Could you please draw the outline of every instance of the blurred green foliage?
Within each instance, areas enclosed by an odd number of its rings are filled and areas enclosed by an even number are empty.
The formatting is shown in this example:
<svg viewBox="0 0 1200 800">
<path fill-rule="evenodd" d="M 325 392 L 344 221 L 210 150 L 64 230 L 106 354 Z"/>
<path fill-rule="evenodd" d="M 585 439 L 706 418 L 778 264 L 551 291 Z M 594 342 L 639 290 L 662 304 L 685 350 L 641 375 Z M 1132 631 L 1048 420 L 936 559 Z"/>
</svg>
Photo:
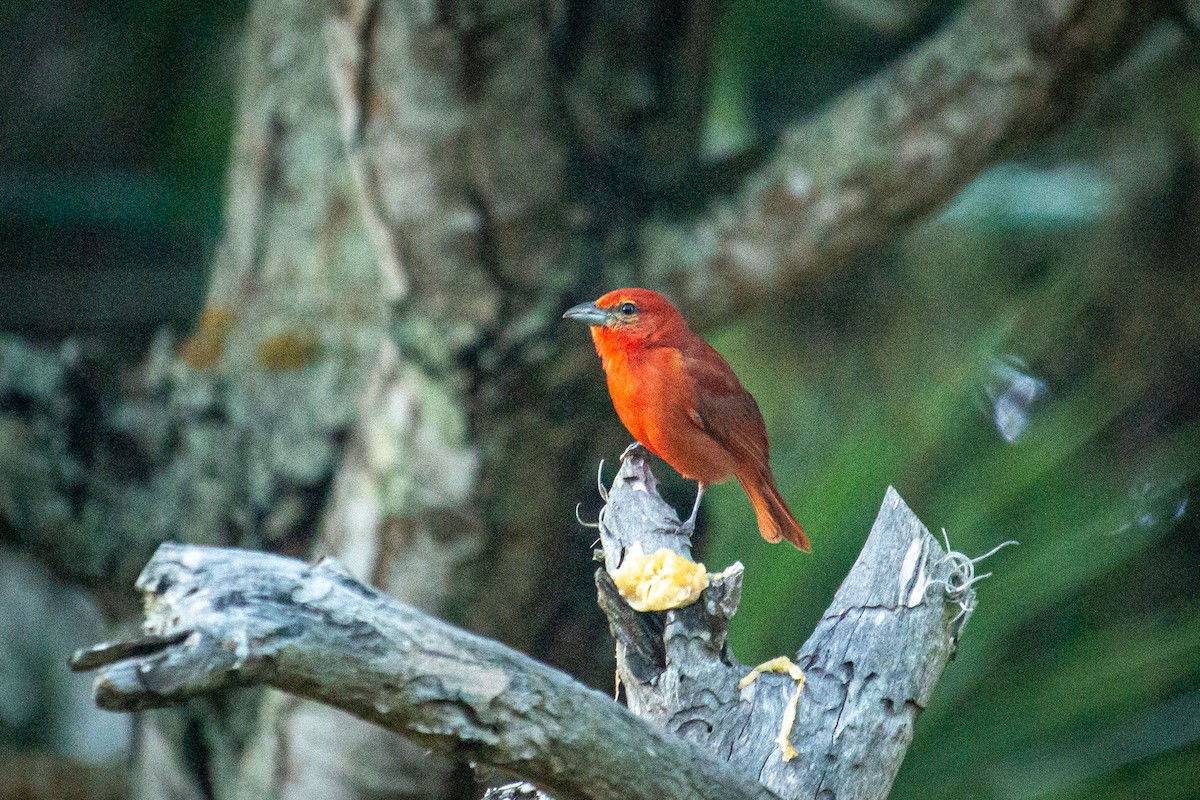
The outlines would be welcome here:
<svg viewBox="0 0 1200 800">
<path fill-rule="evenodd" d="M 893 484 L 934 532 L 945 529 L 954 548 L 976 556 L 1011 538 L 1021 541 L 980 566 L 996 574 L 979 586 L 979 606 L 929 708 L 922 714 L 894 798 L 1061 798 L 1196 797 L 1200 789 L 1200 530 L 1192 503 L 1200 483 L 1200 301 L 1193 263 L 1200 236 L 1200 196 L 1194 179 L 1199 149 L 1200 72 L 1177 35 L 1162 34 L 1084 110 L 1079 120 L 1019 164 L 1000 164 L 965 190 L 949 208 L 852 272 L 817 279 L 795 306 L 792 299 L 712 338 L 759 401 L 768 424 L 778 484 L 815 544 L 811 557 L 755 536 L 752 511 L 735 484 L 715 488 L 709 495 L 705 557 L 711 570 L 740 559 L 748 567 L 744 598 L 730 638 L 739 658 L 752 664 L 795 649 L 807 636 L 858 553 L 888 485 Z M 797 70 L 825 76 L 848 60 L 873 64 L 880 54 L 846 47 L 877 34 L 844 32 L 833 5 L 775 0 L 766 4 L 734 3 L 727 31 L 728 72 L 715 75 L 713 125 L 726 128 L 725 142 L 770 135 L 773 128 L 752 110 L 774 94 L 761 88 Z M 1019 408 L 1029 425 L 1010 443 L 996 426 L 997 364 L 1044 382 L 1044 394 Z M 798 17 L 769 35 L 754 34 L 786 5 Z M 829 78 L 809 87 L 825 100 L 838 82 Z M 745 127 L 728 136 L 730 121 Z"/>
</svg>

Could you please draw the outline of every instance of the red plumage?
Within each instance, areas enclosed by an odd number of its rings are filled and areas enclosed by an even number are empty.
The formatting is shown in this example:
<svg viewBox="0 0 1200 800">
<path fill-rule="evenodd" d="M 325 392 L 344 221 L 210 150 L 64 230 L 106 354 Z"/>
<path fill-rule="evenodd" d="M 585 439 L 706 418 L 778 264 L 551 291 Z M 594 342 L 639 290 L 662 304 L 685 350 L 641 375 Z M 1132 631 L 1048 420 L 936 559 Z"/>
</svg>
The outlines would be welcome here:
<svg viewBox="0 0 1200 800">
<path fill-rule="evenodd" d="M 629 287 L 609 292 L 596 301 L 571 308 L 564 316 L 588 323 L 606 375 L 616 413 L 635 439 L 686 478 L 699 481 L 701 494 L 706 486 L 732 478 L 738 480 L 754 508 L 761 536 L 773 543 L 785 538 L 804 551 L 810 550 L 807 536 L 778 492 L 769 464 L 769 447 L 764 422 L 755 400 L 742 386 L 726 360 L 689 328 L 675 307 L 657 292 Z"/>
</svg>

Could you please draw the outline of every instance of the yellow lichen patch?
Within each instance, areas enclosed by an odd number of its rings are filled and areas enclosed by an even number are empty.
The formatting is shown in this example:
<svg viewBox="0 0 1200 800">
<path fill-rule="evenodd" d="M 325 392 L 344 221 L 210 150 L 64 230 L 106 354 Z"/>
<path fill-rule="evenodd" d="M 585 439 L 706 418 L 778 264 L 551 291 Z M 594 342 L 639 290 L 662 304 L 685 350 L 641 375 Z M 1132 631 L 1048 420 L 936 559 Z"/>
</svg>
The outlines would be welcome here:
<svg viewBox="0 0 1200 800">
<path fill-rule="evenodd" d="M 206 369 L 216 364 L 223 355 L 225 339 L 235 320 L 234 310 L 227 306 L 211 306 L 204 309 L 199 315 L 195 331 L 180 347 L 179 357 L 193 369 Z"/>
<path fill-rule="evenodd" d="M 256 359 L 259 366 L 273 370 L 297 370 L 302 368 L 314 358 L 317 343 L 315 337 L 307 332 L 290 331 L 268 337 L 259 344 L 256 351 Z"/>
<path fill-rule="evenodd" d="M 649 555 L 644 554 L 639 544 L 635 543 L 629 548 L 621 565 L 610 574 L 621 595 L 635 611 L 657 611 L 679 608 L 693 603 L 708 585 L 708 577 L 704 565 L 692 561 L 666 548 L 662 548 Z"/>
<path fill-rule="evenodd" d="M 780 656 L 757 666 L 739 682 L 739 690 L 745 689 L 757 679 L 763 672 L 774 672 L 788 675 L 796 684 L 795 690 L 784 711 L 779 734 L 776 741 L 782 753 L 782 760 L 786 762 L 799 755 L 789 740 L 796 717 L 800 695 L 806 681 L 804 672 L 787 657 Z"/>
</svg>

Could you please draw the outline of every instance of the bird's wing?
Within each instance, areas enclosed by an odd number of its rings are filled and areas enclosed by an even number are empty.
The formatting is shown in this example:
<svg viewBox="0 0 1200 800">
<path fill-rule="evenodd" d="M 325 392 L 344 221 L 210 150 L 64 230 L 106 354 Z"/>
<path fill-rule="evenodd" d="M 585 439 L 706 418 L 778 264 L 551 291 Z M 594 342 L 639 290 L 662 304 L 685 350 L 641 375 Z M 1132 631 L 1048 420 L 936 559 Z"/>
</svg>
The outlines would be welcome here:
<svg viewBox="0 0 1200 800">
<path fill-rule="evenodd" d="M 769 450 L 764 423 L 759 409 L 753 397 L 744 389 L 727 363 L 708 345 L 704 343 L 704 349 L 683 353 L 684 367 L 693 384 L 693 405 L 688 415 L 698 427 L 731 452 L 739 463 L 750 463 L 760 467 L 769 463 Z"/>
</svg>

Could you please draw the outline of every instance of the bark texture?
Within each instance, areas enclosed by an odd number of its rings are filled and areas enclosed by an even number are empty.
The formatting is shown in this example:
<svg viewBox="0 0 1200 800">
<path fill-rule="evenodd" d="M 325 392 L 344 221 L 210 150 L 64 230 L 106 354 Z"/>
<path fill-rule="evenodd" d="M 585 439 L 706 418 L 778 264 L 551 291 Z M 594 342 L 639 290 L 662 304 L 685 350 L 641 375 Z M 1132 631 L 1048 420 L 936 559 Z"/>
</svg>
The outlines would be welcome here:
<svg viewBox="0 0 1200 800">
<path fill-rule="evenodd" d="M 353 579 L 338 563 L 326 560 L 316 565 L 255 552 L 164 544 L 138 581 L 148 603 L 147 628 L 157 636 L 120 655 L 134 656 L 105 668 L 97 679 L 97 701 L 105 708 L 128 711 L 160 706 L 241 683 L 261 682 L 336 706 L 407 735 L 425 746 L 524 774 L 566 797 L 672 799 L 721 797 L 766 800 L 771 795 L 720 764 L 700 757 L 683 741 L 646 727 L 611 699 L 519 653 L 436 620 Z"/>
<path fill-rule="evenodd" d="M 621 600 L 604 571 L 597 574 L 600 599 L 618 643 L 618 670 L 629 708 L 645 719 L 699 745 L 713 756 L 728 761 L 784 798 L 821 797 L 885 798 L 910 742 L 916 716 L 925 707 L 976 603 L 969 577 L 962 572 L 963 557 L 945 552 L 893 489 L 889 489 L 864 548 L 814 632 L 794 659 L 807 675 L 789 739 L 798 755 L 785 761 L 776 739 L 786 707 L 797 690 L 794 679 L 780 673 L 763 674 L 745 689 L 738 686 L 751 668 L 736 661 L 725 646 L 728 626 L 737 608 L 744 573 L 739 563 L 714 576 L 699 602 L 671 612 L 637 613 Z M 601 528 L 607 569 L 615 569 L 632 543 L 638 543 L 646 553 L 664 546 L 688 557 L 691 543 L 680 531 L 675 511 L 658 496 L 655 480 L 640 452 L 625 460 L 610 493 Z"/>
<path fill-rule="evenodd" d="M 234 686 L 262 683 L 345 710 L 437 750 L 518 774 L 563 798 L 715 798 L 886 797 L 910 741 L 916 715 L 925 705 L 974 606 L 974 593 L 954 557 L 944 552 L 894 491 L 889 489 L 866 546 L 798 660 L 808 677 L 801 693 L 791 677 L 764 674 L 748 686 L 739 682 L 750 672 L 726 651 L 726 633 L 740 594 L 741 564 L 716 575 L 697 603 L 671 611 L 639 614 L 624 603 L 604 569 L 597 573 L 600 596 L 618 643 L 618 664 L 630 711 L 568 676 L 494 642 L 450 626 L 359 582 L 338 562 L 326 559 L 315 566 L 257 552 L 164 544 L 137 581 L 145 604 L 147 638 L 99 646 L 76 655 L 76 668 L 102 667 L 95 688 L 101 706 L 128 712 L 167 705 Z M 632 544 L 650 552 L 664 546 L 686 555 L 689 545 L 639 451 L 626 458 L 602 514 L 601 532 L 608 569 L 615 569 Z M 792 698 L 799 698 L 793 727 L 779 731 Z M 794 743 L 798 754 L 789 761 L 782 757 L 780 736 Z"/>
</svg>

